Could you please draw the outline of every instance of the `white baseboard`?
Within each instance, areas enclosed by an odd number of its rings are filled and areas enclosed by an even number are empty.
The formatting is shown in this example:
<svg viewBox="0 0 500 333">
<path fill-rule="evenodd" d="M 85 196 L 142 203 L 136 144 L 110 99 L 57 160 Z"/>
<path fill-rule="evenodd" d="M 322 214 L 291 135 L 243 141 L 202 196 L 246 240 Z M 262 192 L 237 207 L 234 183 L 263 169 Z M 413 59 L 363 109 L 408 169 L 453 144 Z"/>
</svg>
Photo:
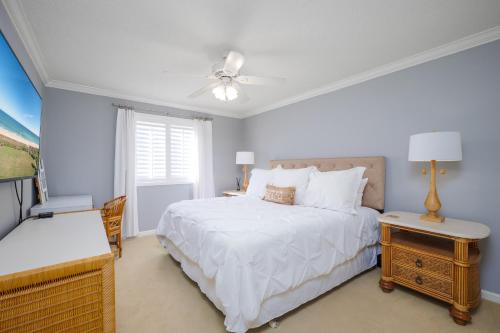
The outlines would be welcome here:
<svg viewBox="0 0 500 333">
<path fill-rule="evenodd" d="M 482 299 L 490 301 L 496 303 L 500 303 L 500 294 L 499 294 L 489 291 L 483 289 L 481 292 Z"/>
<path fill-rule="evenodd" d="M 151 229 L 153 230 L 140 231 L 137 236 L 140 237 L 146 236 L 155 235 L 156 229 Z"/>
</svg>

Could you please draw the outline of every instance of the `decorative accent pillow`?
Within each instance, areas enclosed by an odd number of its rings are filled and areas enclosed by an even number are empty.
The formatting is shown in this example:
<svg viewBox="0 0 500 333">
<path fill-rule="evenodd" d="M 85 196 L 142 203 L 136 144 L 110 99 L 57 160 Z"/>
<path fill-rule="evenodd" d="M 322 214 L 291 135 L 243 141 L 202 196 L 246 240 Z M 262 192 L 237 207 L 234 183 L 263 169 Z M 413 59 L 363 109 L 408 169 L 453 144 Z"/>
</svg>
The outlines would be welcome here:
<svg viewBox="0 0 500 333">
<path fill-rule="evenodd" d="M 295 192 L 295 187 L 279 187 L 271 185 L 267 185 L 265 195 L 263 200 L 281 204 L 292 205 L 294 204 Z"/>
<path fill-rule="evenodd" d="M 309 184 L 306 191 L 304 199 L 304 205 L 314 207 L 328 209 L 353 214 L 357 214 L 356 202 L 363 174 L 366 168 L 362 167 L 357 167 L 347 170 L 324 172 L 315 172 L 310 175 Z"/>
<path fill-rule="evenodd" d="M 273 172 L 282 167 L 279 165 L 274 169 L 269 170 L 267 169 L 260 169 L 256 168 L 252 169 L 248 187 L 246 193 L 246 195 L 258 198 L 263 200 L 266 190 L 266 185 L 272 181 Z"/>
<path fill-rule="evenodd" d="M 363 178 L 360 184 L 358 191 L 356 202 L 356 209 L 360 208 L 362 205 L 362 201 L 364 190 L 367 184 L 368 180 L 368 178 Z"/>
<path fill-rule="evenodd" d="M 298 205 L 302 205 L 307 186 L 309 182 L 309 177 L 311 173 L 317 171 L 317 168 L 313 166 L 305 168 L 297 169 L 284 169 L 280 167 L 275 168 L 273 174 L 272 180 L 269 184 L 279 187 L 295 187 L 295 200 L 294 204 Z"/>
</svg>

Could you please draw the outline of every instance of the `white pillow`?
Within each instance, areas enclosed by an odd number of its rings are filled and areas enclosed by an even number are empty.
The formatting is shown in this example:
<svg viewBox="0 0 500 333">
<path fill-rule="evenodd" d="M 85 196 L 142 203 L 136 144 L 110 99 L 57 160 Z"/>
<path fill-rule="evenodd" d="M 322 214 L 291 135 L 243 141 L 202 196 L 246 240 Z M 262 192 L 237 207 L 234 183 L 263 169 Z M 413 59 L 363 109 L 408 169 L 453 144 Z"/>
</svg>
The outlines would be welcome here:
<svg viewBox="0 0 500 333">
<path fill-rule="evenodd" d="M 359 209 L 362 205 L 362 201 L 364 190 L 367 184 L 368 180 L 368 178 L 363 178 L 360 184 L 357 195 L 356 204 L 356 209 Z"/>
<path fill-rule="evenodd" d="M 252 169 L 251 174 L 249 181 L 249 185 L 246 192 L 246 195 L 262 199 L 264 197 L 266 190 L 266 185 L 272 181 L 272 177 L 273 173 L 277 168 L 281 168 L 281 165 L 276 168 L 271 170 L 265 169 L 260 169 L 256 168 Z"/>
<path fill-rule="evenodd" d="M 363 167 L 357 167 L 351 169 L 338 171 L 322 172 L 317 172 L 311 173 L 308 187 L 305 193 L 304 201 L 304 205 L 314 207 L 328 209 L 353 214 L 357 214 L 356 201 L 364 172 L 367 168 Z"/>
<path fill-rule="evenodd" d="M 272 179 L 270 183 L 272 185 L 280 187 L 295 187 L 295 205 L 302 205 L 305 193 L 309 180 L 309 176 L 312 172 L 317 171 L 317 168 L 313 166 L 305 168 L 297 169 L 284 169 L 280 166 L 274 170 Z"/>
</svg>

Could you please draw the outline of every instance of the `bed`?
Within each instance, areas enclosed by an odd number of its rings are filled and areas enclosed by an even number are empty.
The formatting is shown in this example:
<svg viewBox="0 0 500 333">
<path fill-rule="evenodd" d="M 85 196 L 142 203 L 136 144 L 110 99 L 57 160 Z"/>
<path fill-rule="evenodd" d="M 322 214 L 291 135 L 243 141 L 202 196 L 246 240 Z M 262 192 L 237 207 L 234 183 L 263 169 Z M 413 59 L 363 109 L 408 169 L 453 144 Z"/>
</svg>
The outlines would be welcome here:
<svg viewBox="0 0 500 333">
<path fill-rule="evenodd" d="M 199 285 L 201 290 L 225 316 L 226 330 L 233 332 L 244 332 L 251 328 L 260 326 L 311 300 L 377 264 L 379 234 L 377 219 L 384 206 L 385 161 L 383 157 L 361 157 L 296 160 L 281 160 L 271 161 L 271 167 L 298 168 L 314 165 L 321 171 L 340 170 L 362 165 L 367 168 L 363 176 L 369 178 L 363 197 L 363 206 L 356 215 L 309 207 L 281 205 L 246 196 L 182 201 L 169 206 L 160 220 L 156 233 L 160 242 L 172 257 L 180 263 L 184 272 Z"/>
</svg>

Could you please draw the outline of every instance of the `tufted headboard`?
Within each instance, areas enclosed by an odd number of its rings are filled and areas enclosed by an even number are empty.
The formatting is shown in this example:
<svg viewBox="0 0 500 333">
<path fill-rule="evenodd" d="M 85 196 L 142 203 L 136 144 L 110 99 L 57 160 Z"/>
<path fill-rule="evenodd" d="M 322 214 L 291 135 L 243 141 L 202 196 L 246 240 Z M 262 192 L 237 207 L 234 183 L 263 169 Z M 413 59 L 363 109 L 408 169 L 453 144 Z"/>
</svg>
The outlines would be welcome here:
<svg viewBox="0 0 500 333">
<path fill-rule="evenodd" d="M 308 159 L 282 160 L 270 160 L 271 168 L 281 165 L 285 169 L 290 169 L 303 168 L 309 166 L 315 166 L 321 171 L 328 171 L 349 169 L 353 167 L 362 166 L 367 168 L 364 174 L 364 178 L 368 178 L 368 182 L 363 195 L 363 206 L 373 208 L 383 212 L 385 200 L 384 198 L 385 184 L 385 158 L 380 156 L 378 157 L 348 157 L 330 158 Z"/>
</svg>

